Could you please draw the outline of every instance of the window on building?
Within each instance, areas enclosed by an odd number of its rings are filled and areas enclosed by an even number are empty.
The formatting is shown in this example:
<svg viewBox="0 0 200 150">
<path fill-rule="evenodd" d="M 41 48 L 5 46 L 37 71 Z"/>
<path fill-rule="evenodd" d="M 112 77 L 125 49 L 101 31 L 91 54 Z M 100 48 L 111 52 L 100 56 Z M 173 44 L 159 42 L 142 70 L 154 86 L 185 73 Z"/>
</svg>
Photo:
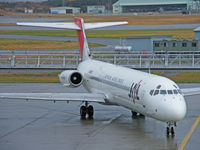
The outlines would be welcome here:
<svg viewBox="0 0 200 150">
<path fill-rule="evenodd" d="M 187 43 L 183 42 L 182 45 L 182 47 L 187 47 Z"/>
<path fill-rule="evenodd" d="M 168 43 L 164 42 L 164 47 L 168 47 Z"/>
<path fill-rule="evenodd" d="M 153 44 L 156 46 L 154 47 L 160 47 L 160 44 L 158 43 Z"/>
<path fill-rule="evenodd" d="M 197 43 L 195 42 L 193 42 L 192 45 L 192 47 L 197 47 Z"/>
<path fill-rule="evenodd" d="M 175 42 L 171 45 L 174 47 L 178 46 L 177 45 Z"/>
</svg>

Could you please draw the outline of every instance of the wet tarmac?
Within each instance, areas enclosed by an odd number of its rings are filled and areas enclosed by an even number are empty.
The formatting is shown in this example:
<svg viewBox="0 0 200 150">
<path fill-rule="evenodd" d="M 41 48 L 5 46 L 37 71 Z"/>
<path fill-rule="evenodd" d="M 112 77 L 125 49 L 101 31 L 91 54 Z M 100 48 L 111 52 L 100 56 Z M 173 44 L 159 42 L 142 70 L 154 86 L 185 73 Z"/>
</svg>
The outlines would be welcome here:
<svg viewBox="0 0 200 150">
<path fill-rule="evenodd" d="M 72 102 L 68 104 L 64 102 L 58 102 L 54 103 L 50 102 L 32 101 L 8 100 L 0 100 L 0 150 L 9 150 L 13 149 L 18 150 L 56 150 L 54 149 L 63 150 L 120 150 L 136 150 L 140 149 L 157 150 L 173 150 L 177 149 L 196 119 L 200 112 L 200 105 L 199 96 L 192 96 L 187 97 L 188 111 L 186 118 L 179 122 L 177 127 L 175 129 L 176 133 L 175 137 L 167 137 L 165 129 L 166 128 L 166 124 L 148 117 L 144 118 L 138 118 L 132 119 L 130 111 L 124 108 L 115 106 L 106 106 L 98 104 L 93 104 L 95 109 L 95 113 L 93 121 L 88 119 L 84 120 L 80 120 L 79 109 L 81 103 Z M 0 92 L 87 92 L 81 87 L 72 89 L 63 87 L 59 84 L 54 84 L 26 83 L 28 84 L 0 83 Z M 185 148 L 187 150 L 194 150 L 199 149 L 200 143 L 199 144 L 200 134 L 200 125 L 198 125 L 191 137 Z M 180 87 L 200 87 L 200 84 L 181 84 Z"/>
</svg>

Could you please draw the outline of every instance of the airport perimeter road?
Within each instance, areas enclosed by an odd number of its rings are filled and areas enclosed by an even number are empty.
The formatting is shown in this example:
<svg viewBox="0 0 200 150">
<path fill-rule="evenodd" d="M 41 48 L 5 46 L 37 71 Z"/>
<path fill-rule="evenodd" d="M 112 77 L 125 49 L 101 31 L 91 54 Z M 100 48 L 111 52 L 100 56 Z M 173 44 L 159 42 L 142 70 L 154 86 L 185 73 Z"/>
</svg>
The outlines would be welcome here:
<svg viewBox="0 0 200 150">
<path fill-rule="evenodd" d="M 0 16 L 0 23 L 10 23 L 25 22 L 60 22 L 73 21 L 73 19 L 65 19 L 49 18 L 23 18 L 17 17 L 19 18 L 15 17 L 10 17 Z"/>
<path fill-rule="evenodd" d="M 166 136 L 165 128 L 166 124 L 150 118 L 138 118 L 132 119 L 130 111 L 124 108 L 115 106 L 105 106 L 98 104 L 94 104 L 95 114 L 93 120 L 81 120 L 79 114 L 80 103 L 72 103 L 58 102 L 54 103 L 50 102 L 32 101 L 8 100 L 0 100 L 0 150 L 56 150 L 54 149 L 63 150 L 136 150 L 140 149 L 145 150 L 176 150 L 187 134 L 200 113 L 200 105 L 199 96 L 192 96 L 187 98 L 188 110 L 186 118 L 179 122 L 177 127 L 175 128 L 176 134 L 174 138 Z M 82 87 L 73 89 L 65 88 L 59 84 L 30 84 L 0 83 L 0 92 L 86 92 Z M 200 145 L 199 141 L 200 137 L 200 125 L 197 125 L 188 142 L 186 142 L 185 150 L 194 150 L 199 149 Z M 200 84 L 181 84 L 180 87 L 200 87 Z"/>
</svg>

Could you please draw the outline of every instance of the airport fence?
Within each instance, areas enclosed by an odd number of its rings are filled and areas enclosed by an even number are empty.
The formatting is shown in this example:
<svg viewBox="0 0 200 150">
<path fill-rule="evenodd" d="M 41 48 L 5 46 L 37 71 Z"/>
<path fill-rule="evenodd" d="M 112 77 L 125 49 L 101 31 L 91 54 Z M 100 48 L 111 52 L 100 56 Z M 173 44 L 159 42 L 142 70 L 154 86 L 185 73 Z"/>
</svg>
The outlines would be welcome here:
<svg viewBox="0 0 200 150">
<path fill-rule="evenodd" d="M 200 69 L 200 54 L 108 54 L 110 53 L 105 54 L 97 53 L 98 54 L 93 54 L 93 59 L 111 63 L 122 66 L 141 69 L 142 68 L 156 68 L 161 69 L 172 68 L 177 69 L 181 68 L 196 69 Z M 7 53 L 3 53 L 1 54 L 0 55 L 0 68 L 55 68 L 59 69 L 66 68 L 76 68 L 80 62 L 81 61 L 80 56 L 79 54 L 73 53 L 75 54 L 70 53 L 66 54 L 50 54 L 52 53 L 44 54 L 39 54 L 41 53 L 33 54 L 19 54 L 11 53 L 5 54 Z"/>
</svg>

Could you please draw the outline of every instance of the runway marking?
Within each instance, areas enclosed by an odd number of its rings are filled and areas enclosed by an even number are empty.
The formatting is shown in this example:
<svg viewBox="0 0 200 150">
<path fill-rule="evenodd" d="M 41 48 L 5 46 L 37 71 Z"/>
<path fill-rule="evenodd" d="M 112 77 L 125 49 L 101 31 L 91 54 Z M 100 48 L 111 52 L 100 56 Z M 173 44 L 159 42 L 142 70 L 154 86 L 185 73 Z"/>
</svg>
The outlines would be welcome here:
<svg viewBox="0 0 200 150">
<path fill-rule="evenodd" d="M 19 130 L 20 130 L 35 122 L 39 120 L 40 119 L 44 118 L 45 117 L 49 114 L 49 113 L 50 112 L 46 113 L 38 117 L 31 121 L 30 121 L 27 123 L 18 128 L 11 131 L 1 136 L 0 139 L 4 138 L 5 137 L 18 131 Z"/>
<path fill-rule="evenodd" d="M 200 115 L 199 115 L 196 120 L 187 134 L 184 139 L 181 143 L 178 149 L 179 150 L 183 150 L 185 146 L 190 138 L 193 132 L 199 123 L 200 121 Z"/>
</svg>

